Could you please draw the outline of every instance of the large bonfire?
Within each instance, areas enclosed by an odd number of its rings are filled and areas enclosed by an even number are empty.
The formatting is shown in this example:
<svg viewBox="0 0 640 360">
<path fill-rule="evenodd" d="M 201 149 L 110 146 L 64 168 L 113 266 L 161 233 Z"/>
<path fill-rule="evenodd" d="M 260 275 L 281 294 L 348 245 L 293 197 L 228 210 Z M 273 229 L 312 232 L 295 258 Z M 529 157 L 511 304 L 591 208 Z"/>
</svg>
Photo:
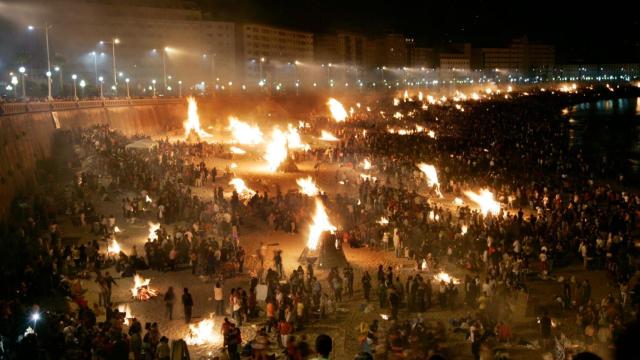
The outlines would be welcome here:
<svg viewBox="0 0 640 360">
<path fill-rule="evenodd" d="M 189 332 L 185 338 L 186 343 L 189 345 L 193 345 L 218 344 L 222 342 L 221 336 L 218 331 L 215 330 L 215 323 L 214 319 L 208 318 L 210 319 L 205 319 L 195 324 L 189 324 Z"/>
<path fill-rule="evenodd" d="M 478 205 L 483 215 L 491 214 L 496 215 L 500 212 L 500 203 L 495 200 L 492 192 L 487 189 L 481 189 L 479 193 L 471 191 L 464 191 L 465 195 Z"/>
<path fill-rule="evenodd" d="M 188 105 L 188 118 L 184 123 L 185 135 L 185 139 L 188 140 L 194 134 L 199 139 L 212 137 L 212 135 L 208 133 L 201 128 L 200 119 L 198 113 L 197 107 L 197 103 L 194 97 L 187 97 Z"/>
<path fill-rule="evenodd" d="M 348 115 L 343 105 L 337 100 L 333 98 L 330 98 L 327 104 L 332 115 L 336 122 L 344 122 L 346 119 Z"/>
<path fill-rule="evenodd" d="M 307 244 L 307 248 L 310 250 L 316 250 L 321 236 L 323 232 L 328 231 L 332 232 L 336 231 L 336 227 L 331 223 L 326 212 L 324 205 L 320 199 L 316 198 L 315 202 L 316 206 L 315 214 L 312 220 L 313 222 L 310 227 L 310 229 Z"/>
</svg>

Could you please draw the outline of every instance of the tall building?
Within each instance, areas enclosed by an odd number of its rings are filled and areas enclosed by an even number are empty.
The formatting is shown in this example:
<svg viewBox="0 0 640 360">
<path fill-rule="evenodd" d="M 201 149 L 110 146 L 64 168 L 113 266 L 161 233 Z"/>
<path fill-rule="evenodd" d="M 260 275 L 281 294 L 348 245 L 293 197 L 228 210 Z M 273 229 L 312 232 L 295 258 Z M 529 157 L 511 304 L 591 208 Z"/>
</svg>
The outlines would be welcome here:
<svg viewBox="0 0 640 360">
<path fill-rule="evenodd" d="M 49 32 L 51 49 L 63 71 L 72 69 L 90 84 L 95 84 L 97 76 L 102 76 L 109 89 L 113 83 L 113 51 L 115 55 L 118 84 L 123 86 L 125 77 L 131 78 L 133 87 L 146 88 L 152 79 L 162 86 L 165 82 L 176 91 L 178 81 L 193 83 L 203 81 L 210 83 L 217 78 L 225 82 L 235 79 L 235 23 L 203 20 L 201 12 L 197 9 L 177 7 L 154 7 L 162 1 L 80 1 L 52 0 L 44 3 L 44 13 L 40 16 L 34 16 L 33 21 L 37 24 L 45 19 L 53 26 Z M 114 39 L 118 39 L 118 43 L 113 47 Z M 149 6 L 129 5 L 131 3 Z M 175 5 L 181 2 L 168 2 Z"/>
<path fill-rule="evenodd" d="M 290 78 L 296 76 L 295 72 L 299 71 L 294 62 L 309 62 L 314 60 L 314 37 L 311 33 L 255 24 L 240 25 L 237 37 L 238 53 L 238 60 L 242 62 L 243 75 L 247 82 L 257 81 L 260 77 L 265 78 L 270 77 L 273 82 L 284 77 Z"/>
<path fill-rule="evenodd" d="M 450 47 L 446 52 L 440 52 L 439 57 L 439 68 L 442 70 L 471 70 L 471 59 L 472 53 L 471 44 L 467 43 L 462 44 L 455 44 Z"/>
<path fill-rule="evenodd" d="M 480 48 L 483 69 L 502 69 L 519 72 L 525 74 L 542 71 L 544 72 L 551 71 L 555 64 L 555 49 L 553 45 L 535 44 L 530 43 L 526 37 L 523 37 L 512 41 L 508 47 L 500 48 Z"/>
</svg>

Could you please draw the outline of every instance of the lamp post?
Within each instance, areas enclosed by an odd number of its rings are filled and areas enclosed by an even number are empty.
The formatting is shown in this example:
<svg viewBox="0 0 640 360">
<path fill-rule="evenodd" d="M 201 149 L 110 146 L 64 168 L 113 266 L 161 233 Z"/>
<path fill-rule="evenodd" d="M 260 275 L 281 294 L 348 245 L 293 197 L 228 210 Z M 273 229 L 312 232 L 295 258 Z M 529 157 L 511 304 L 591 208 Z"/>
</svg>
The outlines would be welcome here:
<svg viewBox="0 0 640 360">
<path fill-rule="evenodd" d="M 79 85 L 81 88 L 81 94 L 83 98 L 84 96 L 84 89 L 86 85 L 86 84 L 85 80 L 81 80 L 79 84 Z"/>
<path fill-rule="evenodd" d="M 156 80 L 154 79 L 153 78 L 152 82 L 153 98 L 156 98 Z"/>
<path fill-rule="evenodd" d="M 16 99 L 17 97 L 17 88 L 18 80 L 17 76 L 12 76 L 11 81 L 12 86 L 13 84 L 14 96 Z"/>
<path fill-rule="evenodd" d="M 73 81 L 73 92 L 74 100 L 77 101 L 78 101 L 77 92 L 77 85 L 76 87 L 77 75 L 73 73 L 71 77 Z"/>
<path fill-rule="evenodd" d="M 25 72 L 26 70 L 24 66 L 21 66 L 19 69 L 19 73 L 21 74 L 22 90 L 22 98 L 25 99 L 26 99 L 26 87 L 25 76 Z"/>
<path fill-rule="evenodd" d="M 55 66 L 54 69 L 54 71 L 58 73 L 60 84 L 60 95 L 63 96 L 64 88 L 62 72 L 62 70 L 60 66 Z"/>
<path fill-rule="evenodd" d="M 116 58 L 115 49 L 115 45 L 119 44 L 120 42 L 119 38 L 113 38 L 110 42 L 99 41 L 101 45 L 106 44 L 110 44 L 112 47 L 112 71 L 113 69 L 114 91 L 116 97 L 117 95 L 117 84 L 118 86 L 117 79 Z"/>
<path fill-rule="evenodd" d="M 260 60 L 259 65 L 259 69 L 260 81 L 264 80 L 263 79 L 263 63 L 267 60 L 263 57 L 261 57 Z"/>
<path fill-rule="evenodd" d="M 100 75 L 98 79 L 99 83 L 100 95 L 100 99 L 104 99 L 103 90 L 103 86 L 104 78 L 101 76 Z"/>
<path fill-rule="evenodd" d="M 127 94 L 127 99 L 130 99 L 130 89 L 129 87 L 130 79 L 128 78 L 125 79 Z"/>
<path fill-rule="evenodd" d="M 97 58 L 97 52 L 95 51 L 94 50 L 91 54 L 93 55 L 94 61 L 94 68 L 95 80 L 96 86 L 98 83 L 98 75 Z"/>
<path fill-rule="evenodd" d="M 181 99 L 182 95 L 182 81 L 180 81 L 182 80 L 178 81 L 179 89 L 179 96 Z"/>
<path fill-rule="evenodd" d="M 49 29 L 53 27 L 54 26 L 50 25 L 46 22 L 45 21 L 43 28 L 45 32 L 46 53 L 47 57 L 47 72 L 50 73 L 51 71 L 50 57 L 49 42 L 49 37 L 48 33 Z M 50 76 L 48 76 L 48 99 L 50 102 L 53 98 L 52 97 L 51 87 L 52 85 Z M 30 25 L 28 27 L 29 30 L 33 30 L 37 28 L 37 27 Z"/>
</svg>

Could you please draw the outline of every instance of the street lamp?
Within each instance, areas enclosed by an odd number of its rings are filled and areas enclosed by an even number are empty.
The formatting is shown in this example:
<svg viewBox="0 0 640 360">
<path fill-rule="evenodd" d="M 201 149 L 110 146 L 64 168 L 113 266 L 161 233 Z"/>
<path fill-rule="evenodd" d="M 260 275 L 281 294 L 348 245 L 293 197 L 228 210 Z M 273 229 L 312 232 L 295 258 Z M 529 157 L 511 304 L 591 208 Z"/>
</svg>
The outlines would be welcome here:
<svg viewBox="0 0 640 360">
<path fill-rule="evenodd" d="M 127 99 L 130 99 L 130 91 L 129 87 L 130 79 L 128 78 L 125 79 L 127 94 Z"/>
<path fill-rule="evenodd" d="M 166 52 L 167 54 L 170 50 L 170 48 L 165 46 L 162 52 L 162 56 L 163 76 L 163 85 L 166 92 L 167 89 L 167 85 L 166 66 Z"/>
<path fill-rule="evenodd" d="M 22 98 L 25 99 L 26 99 L 26 87 L 25 76 L 25 72 L 26 70 L 24 66 L 21 66 L 19 69 L 20 75 L 21 73 L 22 91 Z"/>
<path fill-rule="evenodd" d="M 116 62 L 115 45 L 119 44 L 120 40 L 117 38 L 113 38 L 110 42 L 100 41 L 99 44 L 101 45 L 108 44 L 112 45 L 112 62 L 114 86 L 115 96 L 117 96 L 117 75 Z"/>
<path fill-rule="evenodd" d="M 100 95 L 100 99 L 104 99 L 103 92 L 103 85 L 104 79 L 101 75 L 98 79 L 99 83 Z"/>
<path fill-rule="evenodd" d="M 40 318 L 40 314 L 38 312 L 34 312 L 31 316 L 31 320 L 33 321 L 34 325 L 34 332 L 36 329 L 37 322 Z"/>
<path fill-rule="evenodd" d="M 77 75 L 73 73 L 71 77 L 73 81 L 73 88 L 74 100 L 76 101 L 78 100 L 77 93 L 76 80 L 77 82 Z"/>
<path fill-rule="evenodd" d="M 60 94 L 62 97 L 64 90 L 63 79 L 61 67 L 59 66 L 55 66 L 54 69 L 54 71 L 58 73 L 59 77 L 60 85 Z"/>
<path fill-rule="evenodd" d="M 86 84 L 85 80 L 81 80 L 79 84 L 79 85 L 81 88 L 81 93 L 84 98 L 84 89 L 86 85 Z"/>
<path fill-rule="evenodd" d="M 156 80 L 154 79 L 153 78 L 152 82 L 153 98 L 156 98 Z"/>
<path fill-rule="evenodd" d="M 47 24 L 47 22 L 45 22 L 43 28 L 45 32 L 46 51 L 47 59 L 47 70 L 50 74 L 51 70 L 50 58 L 49 41 L 49 37 L 48 33 L 49 29 L 53 27 L 52 25 Z M 52 99 L 51 86 L 51 78 L 52 77 L 48 76 L 48 99 L 50 102 L 53 98 Z M 27 29 L 31 31 L 37 28 L 38 27 L 32 26 L 34 25 L 29 25 Z"/>
<path fill-rule="evenodd" d="M 17 88 L 18 80 L 17 76 L 12 76 L 11 81 L 12 86 L 13 84 L 14 96 L 16 99 L 17 97 Z"/>
<path fill-rule="evenodd" d="M 179 89 L 179 96 L 181 99 L 182 95 L 182 81 L 180 81 L 182 80 L 178 81 Z"/>
<path fill-rule="evenodd" d="M 98 82 L 98 76 L 97 59 L 97 52 L 95 51 L 94 50 L 91 54 L 93 55 L 94 61 L 94 69 L 95 79 L 96 85 Z"/>
<path fill-rule="evenodd" d="M 265 57 L 261 57 L 260 59 L 259 66 L 260 79 L 262 82 L 263 78 L 263 62 L 264 64 L 266 60 Z"/>
</svg>

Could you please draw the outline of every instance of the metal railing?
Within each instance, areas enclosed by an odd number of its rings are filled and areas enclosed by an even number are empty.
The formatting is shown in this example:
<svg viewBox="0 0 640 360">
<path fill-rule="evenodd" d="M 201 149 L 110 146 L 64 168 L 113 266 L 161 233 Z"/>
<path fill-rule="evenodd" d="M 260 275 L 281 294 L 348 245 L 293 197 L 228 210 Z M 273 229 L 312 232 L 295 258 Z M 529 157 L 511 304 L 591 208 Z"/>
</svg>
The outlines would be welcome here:
<svg viewBox="0 0 640 360">
<path fill-rule="evenodd" d="M 113 99 L 91 100 L 59 100 L 48 102 L 33 102 L 11 103 L 0 103 L 0 116 L 5 115 L 9 115 L 25 113 L 56 111 L 63 111 L 79 109 L 107 107 L 139 106 L 146 105 L 177 104 L 185 100 L 178 98 L 164 98 L 160 99 L 146 98 L 141 99 Z"/>
</svg>

